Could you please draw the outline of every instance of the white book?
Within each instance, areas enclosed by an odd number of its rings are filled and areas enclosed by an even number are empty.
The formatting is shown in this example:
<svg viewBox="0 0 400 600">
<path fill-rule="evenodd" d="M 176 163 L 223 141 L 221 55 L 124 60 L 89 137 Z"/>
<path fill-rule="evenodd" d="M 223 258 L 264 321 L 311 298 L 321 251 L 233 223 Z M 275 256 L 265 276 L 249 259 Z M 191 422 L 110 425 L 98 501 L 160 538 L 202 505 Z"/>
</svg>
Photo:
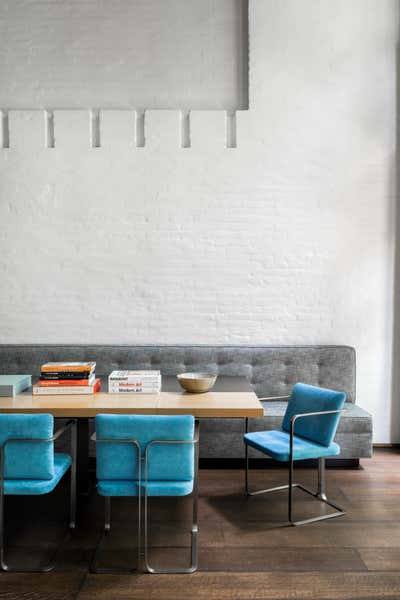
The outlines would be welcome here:
<svg viewBox="0 0 400 600">
<path fill-rule="evenodd" d="M 138 371 L 130 370 L 125 370 L 123 371 L 113 371 L 109 376 L 109 380 L 116 380 L 139 379 L 157 379 L 161 377 L 161 374 L 159 370 L 136 370 Z"/>
<path fill-rule="evenodd" d="M 132 389 L 130 388 L 124 387 L 122 388 L 109 388 L 109 393 L 112 394 L 155 394 L 160 392 L 160 389 L 151 389 L 145 388 L 147 389 L 139 388 Z"/>
<path fill-rule="evenodd" d="M 145 389 L 150 391 L 155 390 L 160 390 L 161 386 L 157 384 L 155 385 L 151 385 L 141 384 L 139 385 L 126 383 L 124 382 L 118 383 L 112 382 L 110 383 L 109 384 L 109 389 L 128 389 L 132 390 L 139 389 Z"/>
<path fill-rule="evenodd" d="M 138 387 L 160 387 L 161 385 L 161 380 L 157 380 L 151 381 L 141 379 L 141 380 L 108 380 L 109 386 L 116 385 Z"/>
</svg>

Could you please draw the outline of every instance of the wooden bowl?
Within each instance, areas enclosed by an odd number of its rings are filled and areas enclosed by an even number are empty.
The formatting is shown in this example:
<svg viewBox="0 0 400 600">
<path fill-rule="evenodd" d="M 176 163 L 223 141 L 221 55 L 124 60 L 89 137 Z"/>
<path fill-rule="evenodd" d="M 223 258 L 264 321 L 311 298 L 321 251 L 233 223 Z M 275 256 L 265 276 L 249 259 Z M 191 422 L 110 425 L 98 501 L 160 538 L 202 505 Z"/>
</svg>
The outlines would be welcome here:
<svg viewBox="0 0 400 600">
<path fill-rule="evenodd" d="M 217 379 L 217 375 L 209 373 L 201 372 L 197 373 L 194 372 L 190 373 L 186 373 L 178 374 L 177 378 L 182 388 L 191 393 L 203 393 L 209 391 L 214 385 Z"/>
</svg>

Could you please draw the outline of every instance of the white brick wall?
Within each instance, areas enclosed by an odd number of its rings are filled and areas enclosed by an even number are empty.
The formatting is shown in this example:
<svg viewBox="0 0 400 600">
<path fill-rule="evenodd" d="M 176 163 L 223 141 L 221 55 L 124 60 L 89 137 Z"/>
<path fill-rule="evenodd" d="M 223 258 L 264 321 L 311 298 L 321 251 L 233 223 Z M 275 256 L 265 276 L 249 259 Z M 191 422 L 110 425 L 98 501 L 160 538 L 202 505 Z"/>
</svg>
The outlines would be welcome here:
<svg viewBox="0 0 400 600">
<path fill-rule="evenodd" d="M 397 31 L 397 3 L 393 0 L 251 0 L 250 5 L 250 111 L 237 113 L 237 148 L 226 149 L 225 114 L 201 112 L 191 114 L 191 148 L 181 148 L 180 111 L 146 114 L 146 147 L 135 148 L 135 114 L 129 111 L 101 113 L 100 148 L 90 148 L 89 111 L 54 112 L 55 148 L 45 148 L 44 114 L 9 112 L 10 149 L 0 150 L 0 342 L 119 343 L 333 343 L 355 345 L 358 355 L 358 402 L 374 414 L 376 442 L 399 441 L 398 399 L 392 400 L 393 261 L 395 228 L 395 50 Z"/>
</svg>

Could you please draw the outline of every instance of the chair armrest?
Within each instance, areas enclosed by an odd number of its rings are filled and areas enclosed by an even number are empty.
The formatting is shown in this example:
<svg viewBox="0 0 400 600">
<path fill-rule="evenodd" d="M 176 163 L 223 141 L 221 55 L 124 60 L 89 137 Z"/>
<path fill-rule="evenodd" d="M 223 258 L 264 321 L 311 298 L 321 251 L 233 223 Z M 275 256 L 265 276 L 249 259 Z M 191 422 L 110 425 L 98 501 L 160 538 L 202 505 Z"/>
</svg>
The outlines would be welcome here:
<svg viewBox="0 0 400 600">
<path fill-rule="evenodd" d="M 7 445 L 13 443 L 39 443 L 54 442 L 67 432 L 70 429 L 72 429 L 71 440 L 71 451 L 73 464 L 75 464 L 76 458 L 76 446 L 77 442 L 76 431 L 76 419 L 70 419 L 64 426 L 59 429 L 49 438 L 8 438 L 0 447 L 0 487 L 3 488 L 5 461 L 5 450 Z"/>
<path fill-rule="evenodd" d="M 141 445 L 139 441 L 135 439 L 122 439 L 104 438 L 98 439 L 95 431 L 90 438 L 93 441 L 97 443 L 133 443 L 137 445 L 141 450 Z M 195 423 L 195 431 L 193 440 L 154 440 L 149 443 L 148 446 L 154 443 L 172 442 L 173 443 L 198 443 L 199 439 L 199 424 L 197 420 Z"/>
<path fill-rule="evenodd" d="M 315 416 L 322 415 L 339 413 L 346 412 L 346 409 L 337 409 L 335 410 L 321 411 L 317 411 L 305 413 L 299 413 L 295 415 L 292 416 L 290 420 L 291 425 L 294 424 L 297 419 L 311 416 Z"/>
<path fill-rule="evenodd" d="M 149 450 L 153 445 L 172 444 L 178 445 L 179 444 L 188 444 L 192 445 L 197 449 L 198 449 L 199 437 L 199 422 L 197 419 L 195 422 L 194 438 L 190 440 L 153 440 L 148 443 L 146 447 L 145 454 L 145 483 L 147 483 L 148 477 Z M 197 468 L 195 468 L 195 481 L 197 477 Z M 147 494 L 147 486 L 145 491 Z M 199 454 L 196 449 L 197 455 Z M 196 459 L 196 465 L 197 463 L 197 457 Z"/>
<path fill-rule="evenodd" d="M 56 431 L 52 437 L 52 441 L 56 440 L 66 433 L 69 429 L 76 429 L 77 420 L 75 419 L 70 419 L 65 425 Z"/>
<path fill-rule="evenodd" d="M 141 445 L 139 441 L 135 439 L 131 438 L 122 439 L 118 438 L 102 438 L 98 439 L 96 435 L 96 431 L 91 435 L 90 439 L 96 443 L 119 443 L 123 444 L 130 443 L 134 444 L 139 448 L 137 449 L 141 450 Z"/>
<path fill-rule="evenodd" d="M 152 440 L 148 443 L 146 447 L 145 453 L 146 457 L 148 453 L 148 448 L 153 445 L 160 444 L 190 444 L 194 445 L 198 444 L 199 440 L 199 424 L 197 420 L 195 423 L 195 428 L 194 435 L 193 439 L 189 440 L 175 440 L 171 439 L 163 440 Z"/>
<path fill-rule="evenodd" d="M 146 447 L 144 461 L 145 459 L 145 481 L 147 481 L 148 465 L 148 449 L 155 444 L 188 444 L 197 445 L 199 441 L 199 423 L 196 419 L 195 426 L 194 436 L 192 440 L 153 440 L 148 443 Z M 123 443 L 121 444 L 132 443 L 138 448 L 138 462 L 139 486 L 140 486 L 142 477 L 141 476 L 141 463 L 142 459 L 141 452 L 141 445 L 139 441 L 135 439 L 120 439 L 106 438 L 98 439 L 94 431 L 90 439 L 97 443 Z"/>
<path fill-rule="evenodd" d="M 43 443 L 56 441 L 59 438 L 64 434 L 74 425 L 76 426 L 76 419 L 71 419 L 61 428 L 54 433 L 52 437 L 46 438 L 9 438 L 4 442 L 0 448 L 0 450 L 4 450 L 8 443 L 13 443 L 31 442 L 34 443 Z"/>
<path fill-rule="evenodd" d="M 346 409 L 335 409 L 337 410 L 319 411 L 304 413 L 300 413 L 292 416 L 290 420 L 290 461 L 292 461 L 293 455 L 293 447 L 294 431 L 295 423 L 297 419 L 304 418 L 312 416 L 316 416 L 346 412 Z"/>
<path fill-rule="evenodd" d="M 99 443 L 128 444 L 132 444 L 136 446 L 138 451 L 137 463 L 138 473 L 138 484 L 140 490 L 141 484 L 142 475 L 141 468 L 142 458 L 141 445 L 139 441 L 135 439 L 131 438 L 127 439 L 122 439 L 104 438 L 98 439 L 95 431 L 90 438 L 93 441 L 97 444 Z M 139 503 L 140 501 L 140 493 L 139 495 Z"/>
</svg>

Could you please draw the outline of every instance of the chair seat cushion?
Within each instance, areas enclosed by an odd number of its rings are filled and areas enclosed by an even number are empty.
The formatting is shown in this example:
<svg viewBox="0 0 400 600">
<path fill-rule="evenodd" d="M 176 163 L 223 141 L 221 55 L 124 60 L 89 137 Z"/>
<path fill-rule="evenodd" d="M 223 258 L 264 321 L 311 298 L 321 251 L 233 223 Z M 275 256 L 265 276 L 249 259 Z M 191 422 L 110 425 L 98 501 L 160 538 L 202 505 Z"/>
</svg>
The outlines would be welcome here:
<svg viewBox="0 0 400 600">
<path fill-rule="evenodd" d="M 184 496 L 190 494 L 193 490 L 193 479 L 188 481 L 149 481 L 147 484 L 147 492 L 149 496 Z M 100 495 L 105 496 L 138 496 L 138 485 L 137 481 L 127 480 L 98 480 L 97 488 Z"/>
<path fill-rule="evenodd" d="M 54 453 L 54 476 L 50 479 L 5 479 L 4 484 L 4 493 L 7 495 L 40 495 L 50 493 L 57 485 L 72 463 L 70 455 L 62 453 Z"/>
<path fill-rule="evenodd" d="M 276 430 L 270 431 L 258 431 L 245 434 L 244 439 L 245 443 L 262 452 L 275 460 L 285 462 L 289 461 L 290 455 L 290 436 L 287 432 Z M 294 436 L 293 455 L 294 460 L 300 460 L 335 456 L 340 453 L 340 447 L 334 441 L 328 446 L 324 446 L 306 439 Z"/>
</svg>

